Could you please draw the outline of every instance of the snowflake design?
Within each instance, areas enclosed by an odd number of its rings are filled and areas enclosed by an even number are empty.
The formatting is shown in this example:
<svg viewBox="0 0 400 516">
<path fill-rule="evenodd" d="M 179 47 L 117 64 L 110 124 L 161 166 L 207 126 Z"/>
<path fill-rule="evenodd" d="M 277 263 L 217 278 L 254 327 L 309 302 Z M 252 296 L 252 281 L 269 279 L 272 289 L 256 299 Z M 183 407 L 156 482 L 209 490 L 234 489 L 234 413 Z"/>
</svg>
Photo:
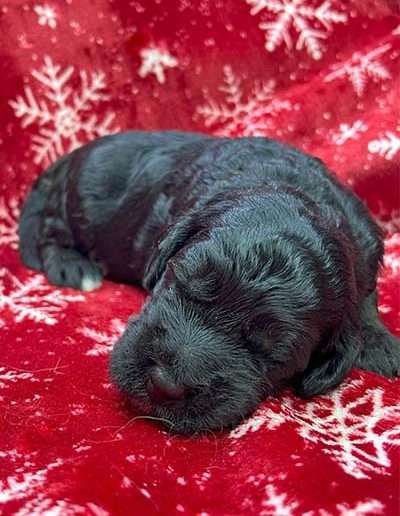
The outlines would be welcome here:
<svg viewBox="0 0 400 516">
<path fill-rule="evenodd" d="M 366 499 L 368 500 L 358 502 L 351 508 L 347 503 L 339 504 L 336 507 L 338 511 L 339 516 L 375 516 L 383 513 L 384 506 L 380 501 L 372 499 Z"/>
<path fill-rule="evenodd" d="M 17 473 L 9 476 L 2 481 L 0 479 L 0 506 L 20 500 L 26 503 L 18 510 L 18 516 L 47 515 L 59 515 L 72 516 L 80 514 L 94 514 L 98 516 L 108 516 L 109 513 L 104 509 L 91 501 L 83 505 L 72 503 L 69 501 L 61 499 L 54 499 L 49 496 L 49 474 L 54 471 L 66 465 L 66 462 L 61 459 L 57 459 L 43 468 L 39 468 L 31 462 L 27 462 L 25 457 L 24 464 Z M 30 471 L 26 468 L 27 465 L 31 466 Z"/>
<path fill-rule="evenodd" d="M 392 35 L 400 36 L 400 25 L 399 25 L 392 31 Z"/>
<path fill-rule="evenodd" d="M 43 323 L 49 325 L 53 325 L 58 322 L 56 316 L 66 308 L 69 302 L 74 302 L 83 301 L 86 299 L 81 295 L 70 295 L 64 294 L 60 289 L 52 289 L 49 285 L 45 284 L 42 276 L 36 274 L 30 277 L 23 283 L 14 275 L 6 269 L 0 269 L 0 312 L 7 309 L 15 315 L 15 322 L 19 323 L 27 319 L 39 323 Z"/>
<path fill-rule="evenodd" d="M 179 7 L 178 5 L 178 10 L 181 12 L 187 9 L 189 9 L 193 6 L 191 2 L 191 0 L 180 0 Z"/>
<path fill-rule="evenodd" d="M 300 505 L 296 502 L 288 502 L 286 494 L 278 494 L 277 489 L 272 485 L 268 485 L 265 487 L 265 491 L 267 498 L 261 502 L 263 508 L 260 513 L 261 516 L 271 516 L 275 515 L 284 516 L 293 516 L 296 514 L 295 509 Z"/>
<path fill-rule="evenodd" d="M 400 209 L 389 210 L 383 203 L 380 203 L 379 208 L 379 213 L 375 217 L 377 222 L 385 232 L 384 249 L 383 263 L 384 267 L 383 274 L 380 274 L 378 278 L 378 283 L 380 284 L 388 282 L 390 283 L 398 281 L 400 274 Z M 393 311 L 393 307 L 389 304 L 381 303 L 378 310 L 382 313 L 389 313 Z"/>
<path fill-rule="evenodd" d="M 385 244 L 385 251 L 383 261 L 384 266 L 387 270 L 387 274 L 386 279 L 390 279 L 394 276 L 400 276 L 400 232 L 397 232 L 385 239 L 384 246 Z"/>
<path fill-rule="evenodd" d="M 5 200 L 0 198 L 0 246 L 9 246 L 15 250 L 18 248 L 18 237 L 17 233 L 19 216 L 20 210 L 16 199 L 11 199 L 7 205 Z"/>
<path fill-rule="evenodd" d="M 95 345 L 91 349 L 86 352 L 86 355 L 91 356 L 99 356 L 108 355 L 111 351 L 117 338 L 119 338 L 125 329 L 126 325 L 119 319 L 112 319 L 109 331 L 106 332 L 84 327 L 77 330 L 81 334 L 90 339 L 95 341 Z"/>
<path fill-rule="evenodd" d="M 379 203 L 379 211 L 375 218 L 377 222 L 383 229 L 387 233 L 396 233 L 396 232 L 400 233 L 400 209 L 395 209 L 389 210 L 381 200 Z"/>
<path fill-rule="evenodd" d="M 38 17 L 38 24 L 44 26 L 48 25 L 51 29 L 55 29 L 57 25 L 57 19 L 55 11 L 51 6 L 47 5 L 35 5 L 34 10 Z"/>
<path fill-rule="evenodd" d="M 233 135 L 238 131 L 245 136 L 263 136 L 272 126 L 271 120 L 284 110 L 290 110 L 292 106 L 290 102 L 278 100 L 274 97 L 275 81 L 271 79 L 267 82 L 256 83 L 249 95 L 245 100 L 242 89 L 241 80 L 236 77 L 229 65 L 225 65 L 223 70 L 224 74 L 224 85 L 219 87 L 219 90 L 224 93 L 226 99 L 225 103 L 219 104 L 211 99 L 206 105 L 201 106 L 196 109 L 196 113 L 203 118 L 206 127 L 220 126 L 214 133 L 221 135 Z"/>
<path fill-rule="evenodd" d="M 4 367 L 0 367 L 0 389 L 7 387 L 11 383 L 15 383 L 20 380 L 39 381 L 33 378 L 33 374 L 28 372 L 21 372 L 14 370 L 9 370 Z"/>
<path fill-rule="evenodd" d="M 359 139 L 360 133 L 367 131 L 368 127 L 360 120 L 358 120 L 351 125 L 345 123 L 339 124 L 339 132 L 332 134 L 332 142 L 337 145 L 343 145 L 347 140 L 351 139 L 355 140 Z"/>
<path fill-rule="evenodd" d="M 289 50 L 293 45 L 290 29 L 292 27 L 294 31 L 298 33 L 298 38 L 296 44 L 296 50 L 300 50 L 305 47 L 306 50 L 311 57 L 316 60 L 321 59 L 324 49 L 320 40 L 327 38 L 327 32 L 331 32 L 333 23 L 334 24 L 347 22 L 347 15 L 343 13 L 331 9 L 331 2 L 327 0 L 317 7 L 315 6 L 306 5 L 306 0 L 245 0 L 249 5 L 253 6 L 250 12 L 253 16 L 265 10 L 276 15 L 276 20 L 258 24 L 260 29 L 266 32 L 266 36 L 265 47 L 267 51 L 273 52 L 284 42 Z"/>
<path fill-rule="evenodd" d="M 71 461 L 59 458 L 43 467 L 39 467 L 35 462 L 36 453 L 22 453 L 16 449 L 0 450 L 0 459 L 7 459 L 15 465 L 14 473 L 0 480 L 0 514 L 3 507 L 6 513 L 10 503 L 20 501 L 24 504 L 18 511 L 13 513 L 19 516 L 48 515 L 59 515 L 72 516 L 78 514 L 94 514 L 98 516 L 106 516 L 110 514 L 97 505 L 91 502 L 80 505 L 61 499 L 52 499 L 50 486 L 49 474 L 63 467 L 68 467 Z"/>
<path fill-rule="evenodd" d="M 27 497 L 34 496 L 45 483 L 49 472 L 62 466 L 63 462 L 61 459 L 57 459 L 54 463 L 49 464 L 44 468 L 31 472 L 17 473 L 14 475 L 8 477 L 2 481 L 0 479 L 0 503 L 5 503 L 22 499 Z"/>
<path fill-rule="evenodd" d="M 259 421 L 256 429 L 246 422 L 239 426 L 230 437 L 235 438 L 257 430 L 264 426 L 268 426 L 271 413 L 276 421 L 275 428 L 286 423 L 290 421 L 294 424 L 297 431 L 304 440 L 323 445 L 324 452 L 332 457 L 343 469 L 346 473 L 358 479 L 368 478 L 371 473 L 385 474 L 385 468 L 390 467 L 390 461 L 386 450 L 392 446 L 400 446 L 400 406 L 396 403 L 392 405 L 383 403 L 383 391 L 379 388 L 367 389 L 364 394 L 352 400 L 348 400 L 348 395 L 354 392 L 355 388 L 359 388 L 362 393 L 363 380 L 346 383 L 329 395 L 320 396 L 316 401 L 308 402 L 296 409 L 292 400 L 288 399 L 282 400 L 280 404 L 267 411 L 263 414 L 261 409 L 252 417 L 259 417 L 264 418 L 264 425 Z M 391 428 L 385 430 L 381 427 L 386 423 L 390 423 Z"/>
<path fill-rule="evenodd" d="M 82 145 L 85 141 L 117 131 L 119 128 L 111 129 L 115 114 L 110 112 L 100 121 L 96 115 L 89 113 L 94 105 L 102 101 L 108 100 L 108 96 L 104 92 L 105 86 L 105 75 L 100 72 L 93 72 L 89 74 L 81 69 L 80 74 L 81 91 L 73 91 L 72 87 L 68 85 L 74 74 L 74 66 L 69 66 L 62 70 L 61 66 L 54 64 L 50 57 L 46 56 L 44 60 L 44 66 L 40 71 L 34 70 L 31 75 L 40 83 L 45 96 L 37 100 L 31 87 L 25 87 L 25 98 L 21 96 L 9 102 L 17 117 L 21 119 L 21 124 L 23 128 L 35 123 L 39 126 L 39 133 L 32 138 L 33 143 L 32 148 L 35 155 L 34 160 L 36 164 L 43 163 L 48 164 L 55 161 L 58 157 Z"/>
<path fill-rule="evenodd" d="M 324 445 L 324 451 L 340 464 L 345 472 L 356 478 L 369 478 L 370 473 L 384 473 L 384 468 L 391 466 L 385 447 L 400 446 L 400 408 L 399 404 L 391 405 L 385 405 L 383 401 L 383 392 L 381 388 L 367 389 L 365 394 L 352 401 L 344 402 L 346 389 L 341 388 L 329 396 L 322 396 L 320 401 L 312 402 L 306 405 L 305 413 L 300 416 L 304 423 L 299 428 L 299 433 L 304 439 Z M 358 413 L 358 409 L 364 405 L 369 405 L 370 411 L 367 415 Z M 385 420 L 393 423 L 390 429 L 382 430 L 382 424 Z M 321 410 L 325 411 L 325 415 L 321 416 Z M 355 387 L 350 384 L 349 388 Z"/>
<path fill-rule="evenodd" d="M 325 82 L 330 82 L 338 78 L 348 77 L 356 93 L 359 98 L 363 94 L 369 78 L 376 82 L 391 78 L 390 71 L 377 59 L 391 48 L 391 44 L 386 44 L 371 51 L 364 55 L 359 52 L 355 52 L 350 60 L 333 66 L 331 72 L 324 79 Z"/>
<path fill-rule="evenodd" d="M 286 422 L 286 418 L 287 416 L 281 408 L 291 403 L 290 402 L 289 398 L 284 398 L 280 400 L 270 400 L 267 407 L 260 407 L 252 417 L 235 428 L 230 432 L 229 437 L 233 439 L 239 439 L 250 432 L 253 433 L 258 431 L 262 427 L 263 427 L 269 430 L 273 430 Z"/>
<path fill-rule="evenodd" d="M 336 506 L 337 512 L 337 516 L 375 516 L 383 514 L 384 505 L 379 501 L 375 499 L 365 499 L 367 500 L 357 502 L 351 506 L 347 502 L 338 504 Z M 303 516 L 333 516 L 333 513 L 329 512 L 324 509 L 316 509 L 318 510 L 313 510 L 303 513 Z"/>
<path fill-rule="evenodd" d="M 161 84 L 165 83 L 165 68 L 173 68 L 178 66 L 178 62 L 176 58 L 171 55 L 167 50 L 153 46 L 141 50 L 140 54 L 142 61 L 142 63 L 138 73 L 141 78 L 145 78 L 148 74 L 154 74 L 158 82 Z"/>
<path fill-rule="evenodd" d="M 387 131 L 377 139 L 370 141 L 368 145 L 368 150 L 373 154 L 377 154 L 383 157 L 388 160 L 390 160 L 399 152 L 400 148 L 400 139 L 399 135 L 394 133 L 390 131 Z"/>
<path fill-rule="evenodd" d="M 178 8 L 178 12 L 182 12 L 188 9 L 193 9 L 198 8 L 198 12 L 203 15 L 206 16 L 210 16 L 211 13 L 210 8 L 210 0 L 199 0 L 199 2 L 195 3 L 191 0 L 180 0 Z"/>
<path fill-rule="evenodd" d="M 80 505 L 71 503 L 64 500 L 54 500 L 48 497 L 43 492 L 35 496 L 29 501 L 18 511 L 17 516 L 49 515 L 56 516 L 69 516 L 93 514 L 97 516 L 108 516 L 110 513 L 92 512 L 88 512 L 86 508 Z"/>
</svg>

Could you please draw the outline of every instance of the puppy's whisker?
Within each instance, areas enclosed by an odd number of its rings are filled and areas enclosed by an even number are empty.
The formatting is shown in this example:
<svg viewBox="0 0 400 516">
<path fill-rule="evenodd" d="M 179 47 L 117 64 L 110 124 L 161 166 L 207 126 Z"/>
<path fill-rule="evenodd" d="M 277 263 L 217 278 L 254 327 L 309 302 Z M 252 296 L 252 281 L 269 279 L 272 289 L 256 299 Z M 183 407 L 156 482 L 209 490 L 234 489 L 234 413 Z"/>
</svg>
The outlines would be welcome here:
<svg viewBox="0 0 400 516">
<path fill-rule="evenodd" d="M 174 423 L 171 421 L 165 418 L 155 416 L 145 415 L 140 415 L 132 418 L 126 423 L 120 427 L 114 432 L 113 437 L 114 437 L 119 433 L 129 426 L 134 422 L 138 420 L 152 420 L 166 423 L 171 426 L 173 427 Z"/>
</svg>

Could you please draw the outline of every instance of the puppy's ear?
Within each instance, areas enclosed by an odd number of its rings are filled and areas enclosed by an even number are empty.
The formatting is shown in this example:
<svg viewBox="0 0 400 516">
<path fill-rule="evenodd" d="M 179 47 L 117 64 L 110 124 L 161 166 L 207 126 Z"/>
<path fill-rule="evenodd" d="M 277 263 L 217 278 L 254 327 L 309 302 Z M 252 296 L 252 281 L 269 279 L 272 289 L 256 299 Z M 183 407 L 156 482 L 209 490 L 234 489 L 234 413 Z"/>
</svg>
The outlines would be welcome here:
<svg viewBox="0 0 400 516">
<path fill-rule="evenodd" d="M 198 229 L 195 219 L 195 214 L 191 213 L 169 227 L 164 234 L 152 254 L 148 263 L 144 274 L 143 285 L 146 290 L 152 290 L 161 277 L 166 267 L 168 260 L 176 254 L 193 235 L 197 233 Z"/>
<path fill-rule="evenodd" d="M 294 391 L 301 397 L 308 398 L 318 394 L 322 394 L 339 384 L 350 370 L 354 364 L 362 345 L 361 333 L 358 322 L 351 320 L 349 316 L 339 328 L 332 333 L 327 344 L 321 343 L 322 347 L 316 350 L 312 355 L 309 363 L 306 369 L 294 382 Z"/>
</svg>

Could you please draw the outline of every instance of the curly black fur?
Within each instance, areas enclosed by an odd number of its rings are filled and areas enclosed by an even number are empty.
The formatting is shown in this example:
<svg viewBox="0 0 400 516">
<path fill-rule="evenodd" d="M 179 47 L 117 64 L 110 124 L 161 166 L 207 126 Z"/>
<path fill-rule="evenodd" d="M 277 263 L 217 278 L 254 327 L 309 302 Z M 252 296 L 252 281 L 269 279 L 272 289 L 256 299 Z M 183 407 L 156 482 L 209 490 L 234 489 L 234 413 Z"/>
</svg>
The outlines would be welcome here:
<svg viewBox="0 0 400 516">
<path fill-rule="evenodd" d="M 400 346 L 379 320 L 376 305 L 376 277 L 383 251 L 380 232 L 364 205 L 329 173 L 321 162 L 288 146 L 263 138 L 214 138 L 199 134 L 173 132 L 155 133 L 131 132 L 102 138 L 63 157 L 38 179 L 23 211 L 20 225 L 21 255 L 26 265 L 45 272 L 50 282 L 58 285 L 89 289 L 99 285 L 104 274 L 116 280 L 139 284 L 153 292 L 138 318 L 132 318 L 111 356 L 111 378 L 142 410 L 167 421 L 176 432 L 195 433 L 232 426 L 250 413 L 264 397 L 291 383 L 298 394 L 307 397 L 324 392 L 338 384 L 354 365 L 389 376 L 400 374 Z"/>
</svg>

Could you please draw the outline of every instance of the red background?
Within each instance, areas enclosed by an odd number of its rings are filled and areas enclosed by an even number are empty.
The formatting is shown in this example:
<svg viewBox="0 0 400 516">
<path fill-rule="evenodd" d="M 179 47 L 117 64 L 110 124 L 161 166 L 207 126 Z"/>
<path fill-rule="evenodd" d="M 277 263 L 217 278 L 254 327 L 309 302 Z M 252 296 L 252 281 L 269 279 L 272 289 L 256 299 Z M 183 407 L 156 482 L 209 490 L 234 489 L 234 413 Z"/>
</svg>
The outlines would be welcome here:
<svg viewBox="0 0 400 516">
<path fill-rule="evenodd" d="M 400 15 L 397 1 L 235 0 L 96 0 L 36 1 L 2 0 L 0 11 L 0 511 L 4 514 L 177 514 L 218 515 L 259 514 L 326 516 L 331 515 L 398 514 L 400 423 L 399 382 L 356 370 L 339 390 L 305 403 L 288 393 L 266 401 L 252 418 L 232 432 L 195 439 L 170 436 L 150 420 L 134 419 L 107 378 L 107 356 L 130 314 L 139 311 L 145 295 L 141 290 L 108 282 L 98 291 L 89 294 L 49 286 L 43 276 L 27 271 L 18 259 L 16 229 L 19 206 L 32 182 L 53 158 L 103 133 L 131 128 L 181 128 L 231 135 L 249 134 L 273 136 L 319 156 L 363 198 L 387 232 L 385 260 L 379 283 L 381 315 L 393 332 L 400 334 L 399 301 L 400 247 L 399 170 L 400 157 L 399 72 Z M 167 57 L 167 65 L 156 74 L 146 67 L 146 49 Z"/>
</svg>

